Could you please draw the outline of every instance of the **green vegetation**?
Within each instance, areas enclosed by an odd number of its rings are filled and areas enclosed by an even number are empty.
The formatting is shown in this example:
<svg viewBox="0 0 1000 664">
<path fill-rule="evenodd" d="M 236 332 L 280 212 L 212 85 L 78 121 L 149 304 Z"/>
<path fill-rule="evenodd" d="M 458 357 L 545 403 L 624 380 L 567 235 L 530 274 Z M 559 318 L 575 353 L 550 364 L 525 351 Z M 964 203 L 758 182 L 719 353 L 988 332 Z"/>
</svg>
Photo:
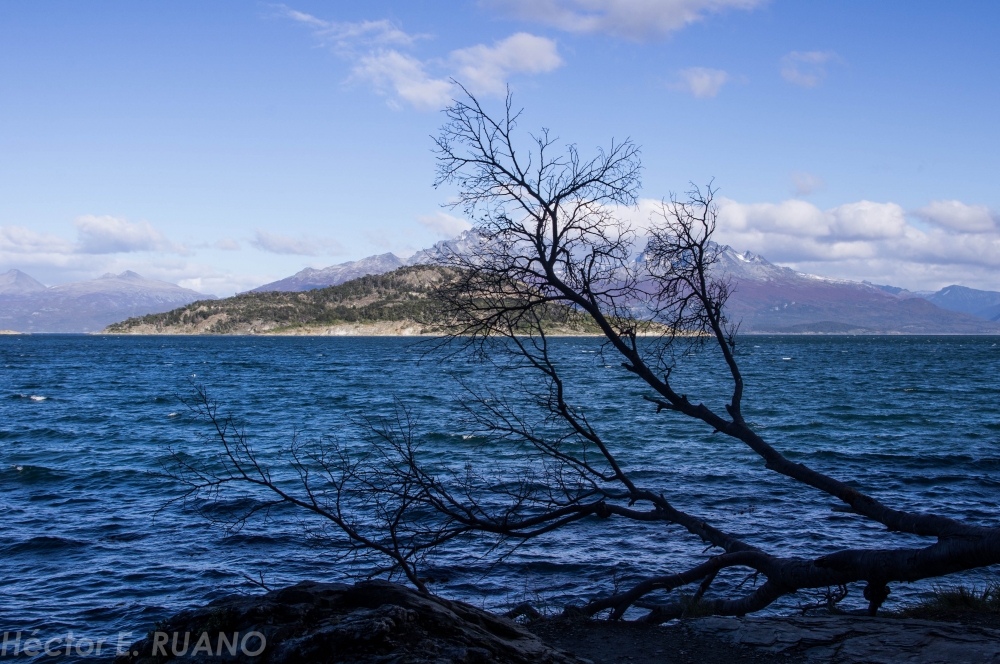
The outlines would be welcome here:
<svg viewBox="0 0 1000 664">
<path fill-rule="evenodd" d="M 1000 619 L 1000 581 L 986 585 L 983 589 L 963 586 L 935 587 L 932 596 L 917 604 L 902 608 L 892 614 L 898 617 L 916 618 L 935 620 L 952 620 L 997 623 Z"/>
<path fill-rule="evenodd" d="M 139 327 L 167 331 L 196 331 L 209 334 L 232 334 L 251 330 L 275 333 L 297 327 L 360 323 L 411 321 L 432 326 L 440 323 L 440 304 L 431 296 L 437 287 L 454 277 L 454 272 L 444 267 L 417 266 L 404 268 L 382 275 L 370 275 L 335 286 L 303 292 L 251 292 L 220 300 L 202 300 L 165 313 L 137 317 L 109 326 L 105 332 L 116 333 L 135 331 Z M 202 325 L 210 319 L 214 319 L 209 326 Z"/>
<path fill-rule="evenodd" d="M 370 275 L 335 286 L 303 292 L 276 292 L 246 293 L 220 300 L 202 300 L 168 312 L 131 318 L 107 327 L 105 333 L 270 334 L 308 332 L 309 328 L 349 324 L 403 323 L 420 327 L 422 333 L 443 333 L 448 326 L 439 301 L 434 296 L 437 290 L 458 276 L 453 269 L 437 266 L 410 266 L 380 275 Z M 582 316 L 566 311 L 553 317 L 553 329 L 560 332 L 593 333 L 597 329 L 592 325 L 586 326 Z"/>
</svg>

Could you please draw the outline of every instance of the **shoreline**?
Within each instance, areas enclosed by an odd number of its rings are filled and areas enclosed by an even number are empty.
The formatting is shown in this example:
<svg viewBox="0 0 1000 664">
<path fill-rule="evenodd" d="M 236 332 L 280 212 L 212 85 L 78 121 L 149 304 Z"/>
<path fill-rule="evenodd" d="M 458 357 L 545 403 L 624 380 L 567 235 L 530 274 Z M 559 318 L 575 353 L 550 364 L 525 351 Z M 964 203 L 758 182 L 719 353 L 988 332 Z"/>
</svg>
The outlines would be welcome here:
<svg viewBox="0 0 1000 664">
<path fill-rule="evenodd" d="M 1000 630 L 995 619 L 987 624 L 845 614 L 804 616 L 732 617 L 711 616 L 674 620 L 662 625 L 630 621 L 612 621 L 568 615 L 544 616 L 525 622 L 515 622 L 510 617 L 384 580 L 369 580 L 354 584 L 305 582 L 255 595 L 234 594 L 220 597 L 203 606 L 191 607 L 156 623 L 143 639 L 134 642 L 115 660 L 116 664 L 152 664 L 179 642 L 196 647 L 189 660 L 211 661 L 195 655 L 200 647 L 211 655 L 213 644 L 240 645 L 251 660 L 260 654 L 268 662 L 319 664 L 337 653 L 339 661 L 395 661 L 452 663 L 491 662 L 498 664 L 614 664 L 626 659 L 633 664 L 729 664 L 733 662 L 830 662 L 979 662 L 1000 660 Z"/>
<path fill-rule="evenodd" d="M 387 333 L 371 331 L 343 332 L 320 332 L 308 330 L 299 331 L 220 333 L 188 332 L 108 332 L 50 333 L 28 332 L 6 332 L 12 335 L 53 334 L 129 337 L 310 337 L 412 337 L 439 338 L 447 335 L 439 333 L 423 332 L 395 332 Z M 743 331 L 740 336 L 749 337 L 968 337 L 980 338 L 1000 337 L 1000 333 L 940 332 L 882 332 L 848 333 Z M 605 335 L 597 333 L 569 333 L 547 332 L 547 337 L 560 337 L 601 338 Z"/>
</svg>

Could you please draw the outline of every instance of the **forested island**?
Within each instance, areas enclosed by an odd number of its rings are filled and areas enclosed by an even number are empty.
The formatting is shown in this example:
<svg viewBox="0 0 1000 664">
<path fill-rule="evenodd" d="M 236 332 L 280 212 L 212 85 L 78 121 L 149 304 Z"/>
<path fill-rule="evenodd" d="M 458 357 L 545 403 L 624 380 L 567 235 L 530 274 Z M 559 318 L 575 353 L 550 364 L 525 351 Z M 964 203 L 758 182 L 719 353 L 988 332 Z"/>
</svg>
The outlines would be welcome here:
<svg viewBox="0 0 1000 664">
<path fill-rule="evenodd" d="M 103 333 L 112 334 L 253 335 L 342 335 L 346 336 L 417 335 L 439 335 L 445 333 L 453 321 L 444 315 L 441 301 L 435 296 L 441 288 L 454 282 L 459 275 L 453 267 L 420 265 L 401 268 L 385 274 L 369 275 L 330 287 L 297 292 L 250 292 L 219 300 L 200 300 L 168 312 L 135 317 L 108 326 Z M 549 333 L 578 335 L 595 334 L 597 327 L 585 317 L 563 307 L 551 312 L 546 327 Z"/>
</svg>

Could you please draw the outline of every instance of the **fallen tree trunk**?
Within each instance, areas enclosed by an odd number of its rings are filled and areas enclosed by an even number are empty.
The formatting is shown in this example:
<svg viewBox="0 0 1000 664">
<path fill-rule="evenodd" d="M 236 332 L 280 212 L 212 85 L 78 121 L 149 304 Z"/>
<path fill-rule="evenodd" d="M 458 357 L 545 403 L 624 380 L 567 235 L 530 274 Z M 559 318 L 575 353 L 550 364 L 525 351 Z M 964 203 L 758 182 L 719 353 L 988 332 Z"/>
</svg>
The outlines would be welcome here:
<svg viewBox="0 0 1000 664">
<path fill-rule="evenodd" d="M 485 372 L 524 372 L 532 376 L 520 394 L 469 388 L 465 408 L 477 435 L 511 451 L 493 476 L 470 460 L 463 472 L 436 471 L 422 463 L 408 412 L 402 407 L 394 421 L 371 423 L 372 445 L 358 457 L 349 445 L 289 450 L 301 491 L 294 492 L 260 463 L 241 428 L 219 416 L 203 392 L 197 410 L 211 422 L 224 449 L 215 470 L 198 467 L 178 454 L 175 458 L 192 493 L 218 497 L 226 487 L 247 485 L 267 496 L 234 520 L 238 523 L 277 504 L 292 504 L 338 526 L 354 553 L 373 553 L 389 563 L 376 571 L 405 576 L 418 589 L 427 590 L 417 569 L 437 547 L 484 535 L 492 539 L 490 554 L 571 527 L 586 519 L 603 519 L 609 528 L 622 528 L 629 522 L 681 526 L 697 545 L 719 550 L 687 569 L 668 574 L 649 569 L 644 579 L 570 611 L 619 620 L 633 607 L 650 611 L 642 620 L 656 623 L 686 614 L 688 605 L 647 596 L 700 582 L 696 597 L 703 611 L 736 617 L 763 609 L 782 597 L 804 589 L 841 588 L 863 582 L 869 613 L 874 616 L 890 594 L 890 584 L 928 579 L 1000 563 L 1000 528 L 962 522 L 939 513 L 897 510 L 842 479 L 790 460 L 748 424 L 743 414 L 744 378 L 739 365 L 739 325 L 725 313 L 732 285 L 713 269 L 722 248 L 711 240 L 716 226 L 715 190 L 693 188 L 686 201 L 663 201 L 640 236 L 615 211 L 637 203 L 640 167 L 637 147 L 628 140 L 583 161 L 572 144 L 559 156 L 547 131 L 532 137 L 527 151 L 516 149 L 516 118 L 509 96 L 504 115 L 492 119 L 472 96 L 446 110 L 448 120 L 437 141 L 439 183 L 458 185 L 457 202 L 476 223 L 481 241 L 472 254 L 445 257 L 455 276 L 438 292 L 445 318 L 455 323 L 437 350 L 482 363 Z M 614 430 L 614 412 L 600 424 L 587 418 L 584 397 L 564 380 L 567 360 L 555 360 L 546 329 L 553 315 L 587 316 L 604 337 L 604 369 L 618 364 L 643 388 L 645 403 L 661 417 L 683 417 L 725 437 L 718 441 L 750 449 L 765 468 L 789 480 L 800 492 L 817 492 L 840 501 L 834 510 L 853 513 L 892 532 L 914 536 L 896 549 L 887 540 L 823 555 L 790 557 L 754 544 L 752 535 L 737 536 L 713 525 L 704 516 L 676 508 L 669 495 L 685 497 L 686 486 L 647 486 L 599 429 Z M 693 350 L 713 354 L 725 383 L 722 408 L 689 397 L 675 368 Z M 712 583 L 732 567 L 766 580 L 741 596 L 713 597 Z M 664 441 L 663 466 L 670 465 L 669 441 Z M 657 569 L 677 569 L 668 559 Z"/>
</svg>

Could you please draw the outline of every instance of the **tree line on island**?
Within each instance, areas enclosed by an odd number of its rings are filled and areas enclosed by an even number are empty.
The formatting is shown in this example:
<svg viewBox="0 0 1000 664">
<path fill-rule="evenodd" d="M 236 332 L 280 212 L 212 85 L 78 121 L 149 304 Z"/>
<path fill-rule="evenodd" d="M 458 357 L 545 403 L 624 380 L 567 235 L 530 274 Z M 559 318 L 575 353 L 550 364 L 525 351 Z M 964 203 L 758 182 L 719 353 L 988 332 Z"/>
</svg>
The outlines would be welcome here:
<svg viewBox="0 0 1000 664">
<path fill-rule="evenodd" d="M 298 292 L 269 291 L 244 293 L 221 300 L 201 300 L 171 311 L 131 318 L 108 326 L 103 332 L 111 334 L 259 334 L 320 333 L 348 325 L 361 333 L 372 331 L 381 324 L 388 332 L 432 335 L 446 333 L 453 321 L 437 293 L 458 278 L 460 268 L 438 265 L 417 265 L 404 267 L 387 273 L 360 277 L 335 286 Z M 550 333 L 573 334 L 596 334 L 598 330 L 587 317 L 568 306 L 555 304 L 546 309 L 545 322 Z"/>
<path fill-rule="evenodd" d="M 796 591 L 825 588 L 830 605 L 843 599 L 850 584 L 862 584 L 870 615 L 875 615 L 895 585 L 1000 563 L 1000 528 L 958 521 L 929 507 L 916 511 L 885 504 L 848 477 L 836 477 L 789 459 L 746 420 L 739 323 L 727 314 L 732 284 L 713 270 L 721 248 L 711 241 L 717 215 L 712 185 L 664 201 L 645 230 L 644 262 L 631 260 L 638 234 L 615 214 L 616 207 L 636 204 L 640 183 L 640 152 L 632 141 L 616 142 L 586 159 L 571 145 L 561 150 L 547 130 L 523 139 L 509 94 L 500 114 L 492 117 L 471 94 L 446 109 L 447 121 L 436 140 L 437 184 L 457 187 L 458 201 L 486 240 L 473 255 L 452 255 L 434 292 L 435 311 L 448 326 L 429 352 L 475 363 L 481 375 L 522 374 L 524 393 L 513 394 L 468 387 L 464 406 L 480 434 L 507 462 L 486 473 L 485 461 L 452 472 L 423 458 L 412 414 L 402 403 L 395 419 L 370 421 L 368 442 L 291 443 L 280 458 L 259 455 L 242 426 L 221 412 L 203 388 L 193 408 L 210 424 L 218 455 L 200 460 L 176 449 L 170 473 L 188 486 L 188 497 L 206 497 L 212 506 L 252 505 L 229 513 L 229 524 L 237 526 L 280 505 L 296 507 L 339 531 L 350 553 L 367 561 L 369 573 L 401 577 L 421 591 L 429 588 L 424 572 L 439 548 L 472 538 L 488 539 L 496 558 L 584 522 L 624 532 L 636 526 L 636 537 L 683 538 L 701 562 L 669 574 L 653 571 L 628 585 L 610 584 L 595 600 L 566 610 L 617 620 L 641 610 L 641 620 L 655 624 L 686 615 L 695 605 L 701 614 L 742 615 L 758 611 Z M 719 436 L 717 445 L 743 447 L 793 491 L 823 494 L 839 503 L 835 509 L 880 527 L 867 533 L 868 546 L 807 557 L 768 548 L 761 533 L 742 535 L 722 530 L 689 504 L 688 486 L 648 485 L 610 429 L 589 417 L 576 383 L 566 377 L 588 369 L 559 355 L 547 330 L 553 307 L 585 317 L 602 338 L 605 363 L 617 365 L 642 389 L 644 402 L 657 417 L 686 419 Z M 730 387 L 722 409 L 699 402 L 677 365 L 690 353 L 709 354 Z M 747 578 L 720 594 L 712 587 L 718 576 L 739 569 Z M 251 503 L 229 501 L 244 490 L 255 498 Z M 816 537 L 840 522 L 816 523 Z M 663 464 L 674 442 L 663 440 Z M 900 546 L 896 534 L 908 535 L 910 545 Z M 691 586 L 694 593 L 683 598 L 676 590 Z M 591 380 L 608 380 L 603 368 Z"/>
<path fill-rule="evenodd" d="M 412 322 L 434 332 L 440 327 L 441 305 L 431 296 L 439 285 L 454 277 L 454 270 L 439 266 L 414 266 L 379 275 L 369 275 L 335 286 L 298 292 L 265 291 L 244 293 L 221 300 L 201 300 L 171 311 L 132 318 L 106 327 L 106 333 L 155 332 L 205 333 L 214 334 L 269 332 L 278 333 L 305 326 L 318 326 L 345 323 Z"/>
</svg>

